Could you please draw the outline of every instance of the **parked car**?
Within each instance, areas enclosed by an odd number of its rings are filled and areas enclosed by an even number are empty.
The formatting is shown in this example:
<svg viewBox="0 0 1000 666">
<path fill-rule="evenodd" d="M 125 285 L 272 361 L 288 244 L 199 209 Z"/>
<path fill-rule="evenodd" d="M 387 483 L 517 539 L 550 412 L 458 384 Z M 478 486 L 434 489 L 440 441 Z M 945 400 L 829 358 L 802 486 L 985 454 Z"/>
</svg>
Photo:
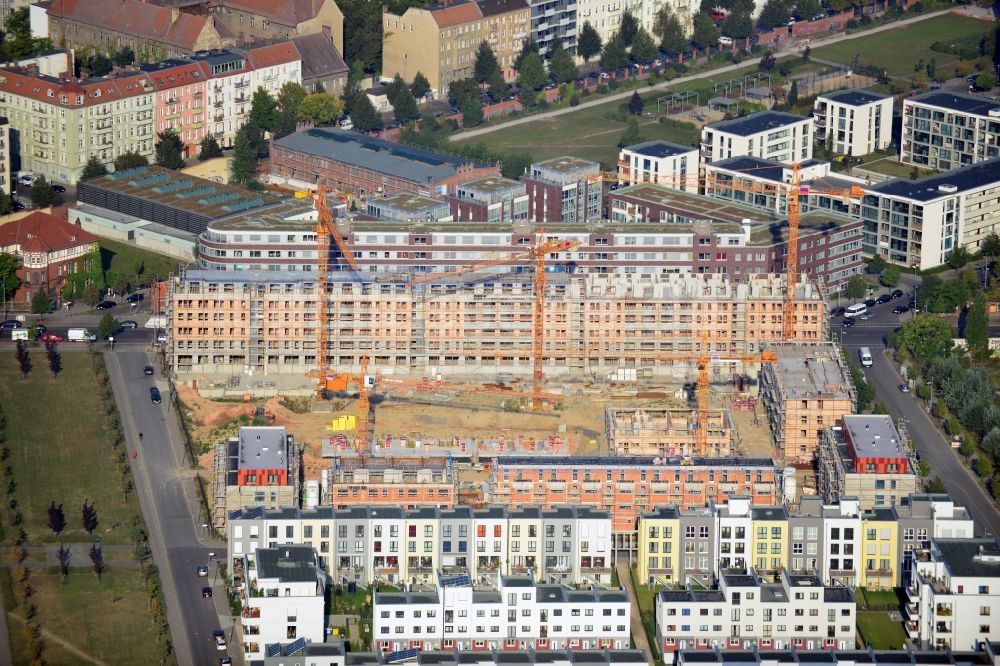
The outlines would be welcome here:
<svg viewBox="0 0 1000 666">
<path fill-rule="evenodd" d="M 61 194 L 66 192 L 66 188 L 64 186 L 57 184 L 52 184 L 51 186 L 54 191 Z"/>
<path fill-rule="evenodd" d="M 217 650 L 221 651 L 225 650 L 227 646 L 225 638 L 225 633 L 220 629 L 216 629 L 218 630 L 213 631 L 213 639 L 216 645 Z"/>
<path fill-rule="evenodd" d="M 893 311 L 894 314 L 902 314 L 908 312 L 910 308 L 906 305 L 899 305 L 894 308 Z"/>
<path fill-rule="evenodd" d="M 200 577 L 208 577 L 208 566 L 204 565 L 197 566 L 197 575 Z"/>
<path fill-rule="evenodd" d="M 902 297 L 905 293 L 901 290 L 897 289 L 891 292 L 891 297 L 894 299 Z"/>
<path fill-rule="evenodd" d="M 143 374 L 146 376 L 153 376 L 155 372 L 153 365 L 146 365 L 143 369 Z M 206 576 L 207 574 L 207 567 L 206 569 Z"/>
<path fill-rule="evenodd" d="M 56 343 L 64 341 L 64 338 L 65 337 L 50 333 L 46 332 L 39 336 L 39 340 L 46 343 Z"/>
<path fill-rule="evenodd" d="M 232 661 L 232 657 L 228 655 L 225 655 L 219 658 L 219 666 L 229 666 L 233 663 Z"/>
<path fill-rule="evenodd" d="M 892 300 L 891 294 L 882 294 L 876 299 L 877 303 L 882 304 L 887 303 Z"/>
<path fill-rule="evenodd" d="M 138 328 L 138 323 L 133 320 L 125 320 L 120 322 L 120 329 L 127 330 L 132 330 Z"/>
<path fill-rule="evenodd" d="M 875 306 L 878 302 L 874 299 L 868 299 L 864 301 L 867 308 L 871 308 Z"/>
<path fill-rule="evenodd" d="M 901 392 L 905 393 L 909 393 L 910 391 L 909 387 L 905 384 L 900 384 L 898 388 Z"/>
<path fill-rule="evenodd" d="M 159 389 L 156 387 L 150 387 L 150 396 L 152 404 L 156 405 L 161 404 L 161 395 Z M 207 569 L 206 572 L 204 575 L 207 575 Z"/>
<path fill-rule="evenodd" d="M 96 307 L 97 310 L 105 310 L 112 309 L 118 305 L 115 301 L 107 300 L 99 303 Z"/>
<path fill-rule="evenodd" d="M 30 187 L 37 181 L 37 175 L 29 173 L 24 173 L 19 176 L 18 180 L 19 184 Z"/>
<path fill-rule="evenodd" d="M 877 316 L 877 312 L 869 310 L 864 313 L 858 317 L 860 320 L 865 321 L 869 320 Z"/>
<path fill-rule="evenodd" d="M 144 300 L 144 296 L 139 293 L 134 293 L 127 296 L 126 295 L 125 302 L 130 303 L 136 303 L 140 302 Z"/>
<path fill-rule="evenodd" d="M 22 327 L 22 322 L 15 320 L 6 320 L 0 323 L 0 328 L 7 329 L 17 329 Z"/>
</svg>

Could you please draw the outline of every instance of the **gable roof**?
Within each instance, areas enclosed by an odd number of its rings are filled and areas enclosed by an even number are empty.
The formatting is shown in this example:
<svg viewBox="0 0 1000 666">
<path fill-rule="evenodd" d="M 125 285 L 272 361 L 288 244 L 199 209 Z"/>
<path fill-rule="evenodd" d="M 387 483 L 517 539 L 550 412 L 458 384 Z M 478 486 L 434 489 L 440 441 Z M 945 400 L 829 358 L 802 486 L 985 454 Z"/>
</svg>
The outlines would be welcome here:
<svg viewBox="0 0 1000 666">
<path fill-rule="evenodd" d="M 470 1 L 453 4 L 441 4 L 433 6 L 427 8 L 431 13 L 437 25 L 441 28 L 467 23 L 482 18 L 481 12 L 477 2 Z"/>
<path fill-rule="evenodd" d="M 2 68 L 0 72 L 0 90 L 48 104 L 57 104 L 66 108 L 77 108 L 101 104 L 111 101 L 151 93 L 152 85 L 146 73 L 132 73 L 80 80 L 62 80 L 17 68 Z M 62 100 L 62 95 L 66 97 L 65 104 Z"/>
<path fill-rule="evenodd" d="M 302 82 L 346 73 L 348 69 L 345 62 L 331 40 L 322 33 L 315 33 L 309 35 L 293 38 L 292 41 L 297 49 L 301 58 Z"/>
<path fill-rule="evenodd" d="M 327 0 L 282 0 L 278 2 L 274 0 L 221 0 L 220 4 L 224 6 L 269 18 L 273 22 L 292 27 L 314 18 L 326 4 Z"/>
<path fill-rule="evenodd" d="M 294 62 L 302 60 L 294 43 L 290 41 L 250 49 L 245 51 L 255 70 L 256 69 Z"/>
<path fill-rule="evenodd" d="M 0 248 L 20 247 L 21 251 L 42 252 L 49 252 L 73 248 L 98 242 L 98 237 L 56 216 L 41 211 L 37 211 L 19 220 L 0 226 Z"/>
<path fill-rule="evenodd" d="M 187 49 L 194 49 L 201 34 L 208 29 L 220 34 L 214 17 L 198 16 L 181 12 L 175 16 L 171 9 L 142 2 L 138 0 L 54 0 L 47 10 L 48 16 L 66 19 L 95 26 L 103 30 L 110 30 Z"/>
</svg>

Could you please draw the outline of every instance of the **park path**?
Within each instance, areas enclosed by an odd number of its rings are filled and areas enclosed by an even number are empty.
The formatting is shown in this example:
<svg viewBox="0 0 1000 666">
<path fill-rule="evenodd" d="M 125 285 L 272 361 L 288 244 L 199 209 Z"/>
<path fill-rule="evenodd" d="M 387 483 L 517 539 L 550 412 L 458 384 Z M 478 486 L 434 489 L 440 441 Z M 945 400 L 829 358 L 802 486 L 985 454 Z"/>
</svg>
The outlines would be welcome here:
<svg viewBox="0 0 1000 666">
<path fill-rule="evenodd" d="M 630 98 L 636 89 L 629 90 L 581 103 L 574 107 L 567 107 L 538 114 L 533 114 L 510 120 L 503 123 L 467 130 L 451 135 L 451 139 L 457 141 L 474 138 L 500 130 L 540 120 L 549 120 L 565 114 Z M 838 35 L 821 39 L 811 40 L 809 46 L 814 51 L 821 47 L 903 27 L 949 13 L 951 9 L 928 13 L 881 25 L 870 30 Z M 648 89 L 664 91 L 671 87 L 687 82 L 708 78 L 754 65 L 760 61 L 760 57 L 747 59 L 738 64 L 733 64 L 687 76 L 680 77 L 654 85 Z M 781 49 L 774 54 L 778 57 L 800 54 L 798 46 L 790 46 Z"/>
<path fill-rule="evenodd" d="M 627 590 L 630 600 L 630 629 L 635 647 L 644 650 L 651 665 L 655 663 L 655 654 L 649 644 L 642 621 L 637 595 L 632 580 L 629 560 L 618 557 L 615 564 L 619 583 Z"/>
</svg>

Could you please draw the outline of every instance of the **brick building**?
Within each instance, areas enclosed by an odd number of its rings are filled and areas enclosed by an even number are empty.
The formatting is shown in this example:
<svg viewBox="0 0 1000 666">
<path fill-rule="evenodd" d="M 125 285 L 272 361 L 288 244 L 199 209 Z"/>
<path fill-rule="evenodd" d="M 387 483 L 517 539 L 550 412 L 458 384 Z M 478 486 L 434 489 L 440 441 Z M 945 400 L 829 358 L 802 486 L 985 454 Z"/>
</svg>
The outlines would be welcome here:
<svg viewBox="0 0 1000 666">
<path fill-rule="evenodd" d="M 448 195 L 462 182 L 485 176 L 499 176 L 499 166 L 472 162 L 452 156 L 339 129 L 326 128 L 305 130 L 274 141 L 271 150 L 271 180 L 293 185 L 310 186 L 320 184 L 361 197 L 406 192 L 427 195 Z"/>
<path fill-rule="evenodd" d="M 528 173 L 521 177 L 521 181 L 525 184 L 528 196 L 528 218 L 537 221 L 550 221 L 571 224 L 582 224 L 601 219 L 602 182 L 594 179 L 600 175 L 600 163 L 592 161 L 565 156 L 552 158 L 532 164 Z"/>
<path fill-rule="evenodd" d="M 455 193 L 449 197 L 450 209 L 454 219 L 459 222 L 512 224 L 528 221 L 528 196 L 523 182 L 497 176 L 476 179 L 462 183 L 458 186 Z"/>
<path fill-rule="evenodd" d="M 455 504 L 457 478 L 449 461 L 444 458 L 427 457 L 415 461 L 404 458 L 396 459 L 391 457 L 365 458 L 348 455 L 337 455 L 331 467 L 323 503 L 339 508 L 367 505 L 380 505 L 391 504 L 405 508 L 427 506 L 445 508 L 452 508 Z"/>
<path fill-rule="evenodd" d="M 44 290 L 54 304 L 62 304 L 62 288 L 67 284 L 67 276 L 90 271 L 94 267 L 89 262 L 101 260 L 96 253 L 99 238 L 55 216 L 42 212 L 35 212 L 18 221 L 0 226 L 0 252 L 14 255 L 21 264 L 17 272 L 22 284 L 7 303 L 6 308 L 17 311 L 30 311 L 32 297 L 38 290 Z"/>
<path fill-rule="evenodd" d="M 696 455 L 697 411 L 690 409 L 666 408 L 627 408 L 609 407 L 606 411 L 606 433 L 611 455 L 672 456 Z M 708 431 L 707 450 L 701 454 L 715 457 L 734 455 L 735 429 L 730 410 L 710 410 L 708 414 Z"/>
</svg>

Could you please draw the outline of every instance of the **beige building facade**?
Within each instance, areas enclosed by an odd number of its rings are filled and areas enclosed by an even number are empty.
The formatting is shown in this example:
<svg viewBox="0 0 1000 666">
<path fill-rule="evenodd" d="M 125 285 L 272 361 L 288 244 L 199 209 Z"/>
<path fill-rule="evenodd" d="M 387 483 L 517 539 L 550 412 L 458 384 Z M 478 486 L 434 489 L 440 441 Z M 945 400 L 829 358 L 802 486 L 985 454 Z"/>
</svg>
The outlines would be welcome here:
<svg viewBox="0 0 1000 666">
<path fill-rule="evenodd" d="M 273 40 L 282 41 L 295 37 L 320 33 L 331 39 L 339 54 L 343 54 L 344 22 L 343 13 L 334 0 L 303 0 L 276 2 L 269 0 L 218 0 L 210 10 L 242 44 L 258 43 Z"/>
</svg>

